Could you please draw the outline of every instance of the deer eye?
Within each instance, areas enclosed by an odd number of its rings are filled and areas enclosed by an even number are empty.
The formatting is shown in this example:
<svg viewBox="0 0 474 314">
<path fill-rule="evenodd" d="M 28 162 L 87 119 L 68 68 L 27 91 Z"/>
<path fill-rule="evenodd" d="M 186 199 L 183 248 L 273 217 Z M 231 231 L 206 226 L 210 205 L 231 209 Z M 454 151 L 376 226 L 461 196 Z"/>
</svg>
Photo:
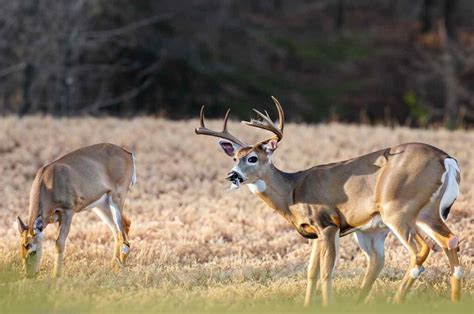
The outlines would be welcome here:
<svg viewBox="0 0 474 314">
<path fill-rule="evenodd" d="M 250 157 L 246 160 L 250 163 L 255 163 L 259 160 L 258 159 L 256 156 L 252 156 Z"/>
</svg>

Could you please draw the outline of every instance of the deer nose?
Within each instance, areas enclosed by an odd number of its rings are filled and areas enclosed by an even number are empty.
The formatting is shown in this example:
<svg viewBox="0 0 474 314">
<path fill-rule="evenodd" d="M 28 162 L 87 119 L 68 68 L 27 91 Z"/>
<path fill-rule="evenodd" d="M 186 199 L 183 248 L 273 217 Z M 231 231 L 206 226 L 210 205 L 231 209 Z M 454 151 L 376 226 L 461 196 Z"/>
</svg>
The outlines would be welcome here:
<svg viewBox="0 0 474 314">
<path fill-rule="evenodd" d="M 241 184 L 243 181 L 243 179 L 240 174 L 235 171 L 230 171 L 232 172 L 229 172 L 226 178 L 226 180 L 233 182 L 237 181 L 238 180 Z"/>
</svg>

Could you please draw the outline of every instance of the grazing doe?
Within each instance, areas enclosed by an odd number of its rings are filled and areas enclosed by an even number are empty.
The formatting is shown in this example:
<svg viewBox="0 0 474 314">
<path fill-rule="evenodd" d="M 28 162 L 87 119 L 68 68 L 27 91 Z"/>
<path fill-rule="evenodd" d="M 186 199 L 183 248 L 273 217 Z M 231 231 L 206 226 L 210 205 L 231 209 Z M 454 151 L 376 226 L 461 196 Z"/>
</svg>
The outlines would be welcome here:
<svg viewBox="0 0 474 314">
<path fill-rule="evenodd" d="M 128 234 L 130 222 L 123 213 L 124 204 L 129 188 L 136 183 L 135 163 L 133 154 L 121 147 L 107 143 L 103 143 L 82 148 L 69 153 L 42 167 L 38 170 L 31 189 L 28 219 L 27 225 L 17 216 L 17 223 L 21 238 L 21 252 L 27 276 L 30 277 L 38 273 L 40 266 L 42 253 L 43 231 L 49 223 L 58 223 L 59 230 L 56 242 L 56 257 L 53 274 L 57 278 L 62 274 L 63 254 L 66 240 L 74 214 L 91 208 L 113 232 L 115 239 L 115 248 L 112 262 L 120 266 L 124 265 L 130 249 Z"/>
<path fill-rule="evenodd" d="M 315 167 L 294 173 L 286 173 L 276 168 L 272 162 L 272 156 L 283 136 L 284 113 L 278 101 L 273 97 L 279 117 L 278 125 L 274 124 L 269 116 L 254 109 L 259 117 L 243 124 L 271 131 L 275 136 L 252 145 L 247 145 L 227 131 L 228 110 L 225 117 L 223 130 L 218 132 L 205 128 L 202 106 L 200 116 L 200 127 L 196 128 L 195 133 L 221 138 L 220 145 L 224 152 L 237 162 L 226 178 L 232 182 L 231 188 L 237 188 L 246 183 L 251 191 L 285 218 L 303 237 L 314 239 L 308 267 L 308 280 L 305 305 L 310 305 L 316 278 L 320 273 L 323 302 L 324 306 L 332 301 L 332 284 L 340 237 L 352 233 L 356 235 L 359 245 L 369 259 L 368 265 L 359 296 L 360 301 L 365 299 L 384 264 L 384 242 L 388 232 L 392 231 L 409 252 L 411 258 L 409 267 L 394 298 L 395 303 L 401 301 L 410 287 L 424 270 L 423 264 L 431 250 L 420 234 L 421 230 L 443 248 L 451 267 L 451 300 L 459 300 L 462 271 L 457 253 L 459 240 L 445 224 L 451 207 L 459 193 L 460 172 L 457 161 L 441 150 L 426 144 L 410 143 L 384 149 L 345 161 Z"/>
</svg>

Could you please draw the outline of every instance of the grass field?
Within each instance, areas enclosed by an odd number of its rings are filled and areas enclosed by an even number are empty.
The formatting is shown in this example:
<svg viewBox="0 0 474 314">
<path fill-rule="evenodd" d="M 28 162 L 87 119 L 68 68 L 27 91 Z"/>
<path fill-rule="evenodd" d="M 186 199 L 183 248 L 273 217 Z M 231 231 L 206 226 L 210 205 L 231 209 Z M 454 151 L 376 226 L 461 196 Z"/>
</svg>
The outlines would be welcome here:
<svg viewBox="0 0 474 314">
<path fill-rule="evenodd" d="M 350 300 L 356 293 L 366 265 L 365 258 L 351 237 L 343 238 L 336 274 L 335 287 L 337 303 L 330 309 L 302 309 L 305 285 L 305 270 L 310 250 L 309 242 L 301 237 L 280 217 L 254 197 L 247 189 L 229 192 L 224 176 L 234 163 L 219 150 L 214 139 L 193 135 L 197 120 L 176 122 L 150 118 L 139 118 L 130 120 L 82 118 L 60 119 L 33 117 L 22 119 L 0 118 L 0 274 L 0 311 L 71 312 L 240 312 L 345 312 L 376 313 L 383 312 L 468 313 L 474 306 L 474 191 L 474 131 L 419 130 L 334 124 L 324 125 L 287 125 L 283 142 L 274 157 L 275 164 L 283 170 L 293 171 L 315 165 L 349 158 L 378 149 L 404 142 L 419 141 L 432 144 L 448 152 L 458 159 L 462 173 L 461 196 L 453 207 L 448 224 L 461 238 L 461 258 L 466 271 L 463 290 L 463 301 L 453 307 L 449 301 L 449 277 L 447 260 L 441 252 L 432 252 L 425 265 L 427 270 L 416 284 L 404 305 L 386 305 L 385 300 L 393 295 L 408 264 L 408 255 L 391 234 L 386 243 L 386 266 L 373 290 L 374 301 L 369 305 L 354 305 Z M 92 212 L 84 212 L 75 216 L 66 247 L 64 276 L 59 280 L 51 280 L 55 226 L 47 227 L 42 270 L 37 280 L 27 280 L 21 276 L 18 233 L 11 225 L 18 214 L 26 220 L 29 190 L 37 168 L 60 155 L 76 148 L 99 142 L 111 142 L 130 148 L 137 156 L 138 183 L 129 194 L 126 211 L 131 221 L 131 251 L 128 270 L 117 274 L 109 266 L 113 246 L 111 233 Z M 267 134 L 235 123 L 229 127 L 249 142 L 264 138 Z M 220 127 L 220 121 L 209 121 L 211 127 Z"/>
</svg>

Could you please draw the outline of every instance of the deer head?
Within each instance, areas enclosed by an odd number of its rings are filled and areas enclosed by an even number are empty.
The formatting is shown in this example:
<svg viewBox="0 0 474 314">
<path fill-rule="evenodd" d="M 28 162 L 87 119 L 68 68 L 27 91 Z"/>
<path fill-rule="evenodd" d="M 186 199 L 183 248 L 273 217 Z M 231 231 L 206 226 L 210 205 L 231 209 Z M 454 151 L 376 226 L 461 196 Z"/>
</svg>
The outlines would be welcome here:
<svg viewBox="0 0 474 314">
<path fill-rule="evenodd" d="M 32 277 L 38 273 L 40 265 L 42 252 L 43 234 L 43 230 L 44 226 L 42 217 L 40 216 L 37 217 L 33 224 L 33 228 L 30 230 L 27 225 L 23 222 L 19 216 L 17 218 L 16 225 L 20 234 L 21 238 L 21 254 L 23 262 L 24 268 L 28 277 Z"/>
<path fill-rule="evenodd" d="M 219 144 L 223 151 L 236 162 L 235 165 L 229 173 L 226 179 L 231 182 L 231 189 L 237 189 L 243 184 L 254 184 L 260 180 L 270 169 L 272 153 L 277 149 L 279 142 L 283 139 L 284 117 L 284 113 L 280 104 L 276 98 L 272 97 L 278 113 L 278 126 L 274 124 L 267 111 L 263 113 L 255 109 L 252 110 L 258 115 L 258 119 L 252 119 L 249 121 L 242 121 L 243 124 L 273 132 L 274 136 L 253 145 L 248 145 L 229 133 L 227 129 L 227 124 L 230 110 L 225 114 L 223 130 L 219 132 L 208 129 L 204 123 L 204 105 L 201 109 L 200 116 L 200 127 L 195 129 L 196 134 L 212 136 L 220 138 Z"/>
</svg>

